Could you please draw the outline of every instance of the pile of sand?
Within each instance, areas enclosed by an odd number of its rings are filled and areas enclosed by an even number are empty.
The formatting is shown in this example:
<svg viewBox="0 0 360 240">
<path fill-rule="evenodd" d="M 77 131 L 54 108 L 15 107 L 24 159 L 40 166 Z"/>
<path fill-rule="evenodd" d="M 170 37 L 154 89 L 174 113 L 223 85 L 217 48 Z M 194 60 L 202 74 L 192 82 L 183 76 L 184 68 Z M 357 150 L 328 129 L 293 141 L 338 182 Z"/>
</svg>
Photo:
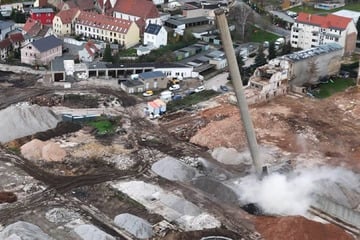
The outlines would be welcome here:
<svg viewBox="0 0 360 240">
<path fill-rule="evenodd" d="M 4 143 L 18 138 L 34 134 L 35 133 L 45 131 L 49 129 L 55 128 L 60 120 L 60 118 L 56 115 L 47 107 L 42 107 L 35 105 L 30 105 L 22 104 L 24 105 L 12 106 L 0 111 L 0 133 L 0 143 Z"/>
<path fill-rule="evenodd" d="M 299 216 L 300 217 L 260 217 L 256 218 L 256 229 L 265 239 L 270 240 L 296 240 L 300 239 L 305 240 L 349 240 L 353 239 L 352 237 L 340 228 L 332 224 L 326 224 L 315 222 Z"/>
<path fill-rule="evenodd" d="M 57 161 L 55 162 L 61 161 L 65 158 L 66 154 L 65 150 L 61 148 L 59 144 L 54 142 L 48 141 L 45 142 L 37 139 L 33 139 L 33 140 L 21 146 L 21 153 L 26 159 L 33 160 L 34 160 Z"/>
</svg>

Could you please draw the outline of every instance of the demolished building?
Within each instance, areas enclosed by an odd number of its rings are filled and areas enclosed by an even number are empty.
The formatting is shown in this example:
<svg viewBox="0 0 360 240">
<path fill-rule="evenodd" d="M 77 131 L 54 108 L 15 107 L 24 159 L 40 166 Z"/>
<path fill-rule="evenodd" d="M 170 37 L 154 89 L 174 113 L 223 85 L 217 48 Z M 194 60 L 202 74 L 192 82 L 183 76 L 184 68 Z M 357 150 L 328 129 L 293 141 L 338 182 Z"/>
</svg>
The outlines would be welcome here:
<svg viewBox="0 0 360 240">
<path fill-rule="evenodd" d="M 269 61 L 269 63 L 263 66 L 258 67 L 250 78 L 247 89 L 250 103 L 260 102 L 265 101 L 279 95 L 284 95 L 289 91 L 301 93 L 305 93 L 307 85 L 317 84 L 320 78 L 337 74 L 339 72 L 341 65 L 340 61 L 343 53 L 343 47 L 335 43 L 328 44 L 315 47 L 279 57 Z"/>
</svg>

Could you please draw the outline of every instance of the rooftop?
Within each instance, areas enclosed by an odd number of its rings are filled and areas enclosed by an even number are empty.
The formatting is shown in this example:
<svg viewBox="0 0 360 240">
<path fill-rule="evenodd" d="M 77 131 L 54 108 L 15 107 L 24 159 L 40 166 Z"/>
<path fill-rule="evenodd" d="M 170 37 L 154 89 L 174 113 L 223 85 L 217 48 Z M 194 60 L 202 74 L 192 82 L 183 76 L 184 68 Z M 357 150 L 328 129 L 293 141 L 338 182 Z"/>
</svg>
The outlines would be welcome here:
<svg viewBox="0 0 360 240">
<path fill-rule="evenodd" d="M 333 14 L 329 14 L 325 16 L 317 15 L 300 12 L 296 20 L 296 22 L 301 23 L 319 26 L 319 27 L 324 28 L 338 29 L 342 30 L 346 29 L 348 25 L 352 20 L 351 18 L 344 17 L 335 15 Z"/>
<path fill-rule="evenodd" d="M 165 76 L 163 72 L 159 71 L 152 71 L 150 72 L 144 72 L 139 74 L 139 78 L 141 78 L 145 80 L 150 78 L 163 77 Z"/>
<path fill-rule="evenodd" d="M 308 49 L 296 52 L 291 54 L 285 55 L 282 58 L 288 59 L 295 62 L 310 58 L 314 56 L 316 56 L 324 54 L 335 51 L 341 50 L 343 47 L 338 44 L 334 43 L 328 43 L 330 44 L 326 44 L 315 47 Z"/>
<path fill-rule="evenodd" d="M 52 13 L 55 11 L 51 8 L 32 8 L 30 11 L 30 12 L 35 13 Z"/>
<path fill-rule="evenodd" d="M 45 52 L 56 47 L 61 46 L 62 46 L 63 41 L 62 40 L 57 38 L 53 35 L 49 36 L 44 38 L 42 38 L 31 43 L 39 52 Z"/>
</svg>

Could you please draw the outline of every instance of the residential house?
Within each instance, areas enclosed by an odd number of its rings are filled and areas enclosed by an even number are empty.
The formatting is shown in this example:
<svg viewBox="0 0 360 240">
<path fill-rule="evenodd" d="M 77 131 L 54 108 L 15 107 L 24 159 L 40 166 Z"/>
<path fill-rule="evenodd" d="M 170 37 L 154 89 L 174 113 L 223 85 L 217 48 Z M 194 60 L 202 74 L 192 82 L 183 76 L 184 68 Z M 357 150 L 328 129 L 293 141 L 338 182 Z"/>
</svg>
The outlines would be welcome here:
<svg viewBox="0 0 360 240">
<path fill-rule="evenodd" d="M 30 18 L 34 20 L 38 20 L 44 25 L 52 25 L 53 17 L 54 19 L 55 14 L 52 8 L 34 8 L 30 10 Z"/>
<path fill-rule="evenodd" d="M 76 17 L 78 17 L 81 11 L 77 8 L 71 8 L 73 9 L 64 10 L 60 11 L 57 15 L 56 14 L 53 20 L 53 29 L 55 34 L 59 36 L 69 35 L 74 33 L 74 25 Z"/>
<path fill-rule="evenodd" d="M 122 45 L 126 48 L 129 48 L 139 43 L 140 37 L 140 33 L 138 25 L 134 21 L 125 20 L 90 12 L 86 12 L 82 11 L 75 21 L 75 34 L 82 35 L 86 37 L 100 40 L 104 41 L 108 41 L 112 43 L 117 43 Z"/>
<path fill-rule="evenodd" d="M 291 29 L 291 46 L 295 48 L 309 49 L 309 48 L 329 43 L 337 43 L 341 45 L 344 49 L 345 56 L 354 52 L 356 47 L 357 31 L 354 21 L 350 18 L 338 16 L 333 14 L 329 14 L 325 16 L 311 14 L 305 13 L 299 13 L 297 18 Z"/>
<path fill-rule="evenodd" d="M 40 21 L 38 20 L 34 20 L 30 18 L 29 17 L 23 27 L 22 32 L 24 35 L 27 34 L 31 36 L 32 37 L 34 37 L 38 36 L 39 32 L 41 31 L 43 27 Z"/>
<path fill-rule="evenodd" d="M 79 56 L 79 60 L 83 62 L 90 62 L 94 61 L 94 60 L 96 56 L 99 52 L 100 51 L 100 47 L 96 46 L 96 44 L 92 41 L 88 41 L 84 46 L 84 48 L 78 52 Z"/>
<path fill-rule="evenodd" d="M 154 89 L 163 89 L 167 87 L 168 80 L 165 74 L 161 71 L 151 71 L 149 72 L 144 72 L 139 74 L 138 79 L 143 82 L 145 86 L 145 90 Z"/>
<path fill-rule="evenodd" d="M 0 20 L 0 41 L 5 39 L 7 37 L 8 33 L 14 30 L 15 28 L 15 23 L 12 21 L 4 21 Z"/>
<path fill-rule="evenodd" d="M 336 74 L 339 72 L 341 65 L 340 60 L 343 53 L 343 47 L 336 43 L 330 43 L 315 47 L 279 57 L 269 61 L 269 63 L 256 69 L 250 78 L 248 83 L 247 94 L 249 103 L 252 103 L 264 101 L 280 95 L 284 95 L 290 90 L 295 92 L 304 93 L 306 92 L 306 87 L 318 83 L 320 78 Z"/>
<path fill-rule="evenodd" d="M 46 7 L 48 3 L 48 1 L 46 0 L 35 0 L 34 5 L 34 7 L 39 8 Z"/>
<path fill-rule="evenodd" d="M 9 34 L 9 37 L 8 37 L 11 42 L 12 46 L 13 49 L 17 49 L 21 48 L 25 40 L 25 39 L 22 33 L 18 32 L 14 33 Z"/>
<path fill-rule="evenodd" d="M 53 35 L 47 37 L 34 41 L 22 47 L 21 52 L 21 62 L 26 64 L 35 65 L 45 65 L 49 63 L 56 57 L 62 55 L 62 44 L 64 43 Z"/>
<path fill-rule="evenodd" d="M 9 51 L 10 51 L 11 46 L 11 42 L 9 38 L 7 38 L 5 39 L 0 41 L 0 59 L 1 61 L 5 61 L 7 59 Z"/>
<path fill-rule="evenodd" d="M 112 12 L 113 17 L 136 22 L 139 26 L 141 34 L 143 33 L 147 25 L 151 23 L 156 24 L 162 24 L 161 22 L 159 13 L 155 5 L 152 1 L 146 0 L 130 0 L 124 1 L 116 0 L 113 9 L 113 14 Z"/>
<path fill-rule="evenodd" d="M 144 39 L 143 41 L 145 45 L 151 45 L 155 47 L 153 48 L 158 48 L 162 46 L 166 46 L 167 44 L 167 32 L 163 26 L 155 24 L 149 24 L 146 29 L 144 33 Z"/>
</svg>

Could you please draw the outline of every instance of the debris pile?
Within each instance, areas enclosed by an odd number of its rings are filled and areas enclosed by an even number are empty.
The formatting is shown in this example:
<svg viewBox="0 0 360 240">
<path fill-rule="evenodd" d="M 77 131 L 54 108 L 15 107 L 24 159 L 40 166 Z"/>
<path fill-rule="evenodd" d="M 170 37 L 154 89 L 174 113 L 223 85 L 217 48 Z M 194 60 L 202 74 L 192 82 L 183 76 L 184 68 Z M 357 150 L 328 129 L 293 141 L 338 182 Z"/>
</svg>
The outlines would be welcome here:
<svg viewBox="0 0 360 240">
<path fill-rule="evenodd" d="M 69 209 L 63 208 L 56 208 L 52 209 L 47 212 L 46 212 L 45 216 L 47 220 L 53 223 L 60 223 L 69 222 L 79 218 L 80 216 L 79 214 Z"/>
</svg>

